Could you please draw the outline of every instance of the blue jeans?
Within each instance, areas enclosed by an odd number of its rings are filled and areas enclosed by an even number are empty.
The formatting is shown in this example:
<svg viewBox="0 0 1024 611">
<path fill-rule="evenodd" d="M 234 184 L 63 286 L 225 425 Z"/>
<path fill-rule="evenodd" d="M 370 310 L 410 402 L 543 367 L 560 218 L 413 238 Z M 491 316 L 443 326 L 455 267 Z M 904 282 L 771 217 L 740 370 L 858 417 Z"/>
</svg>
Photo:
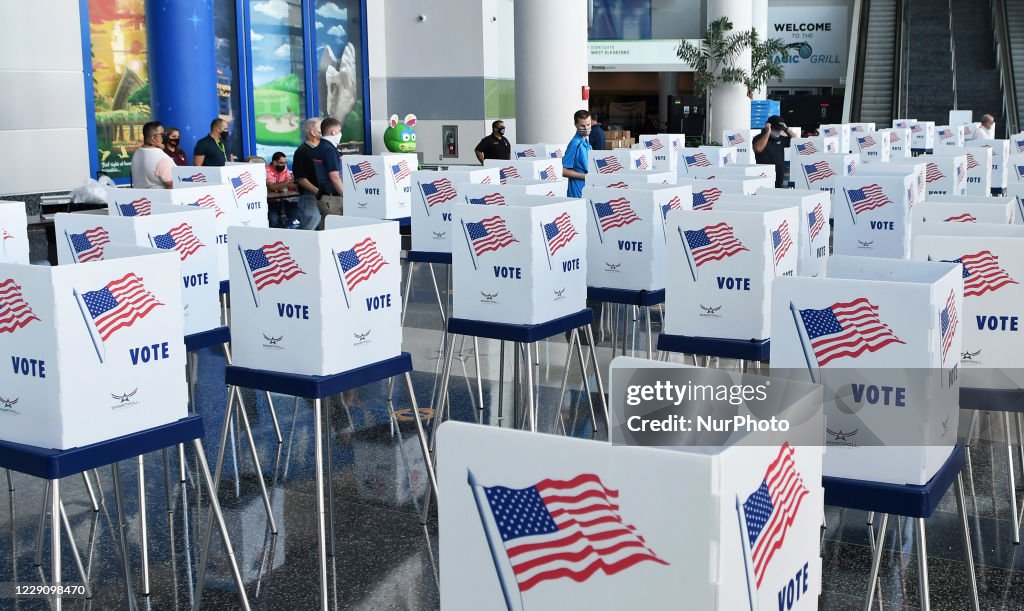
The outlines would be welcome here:
<svg viewBox="0 0 1024 611">
<path fill-rule="evenodd" d="M 321 219 L 321 215 L 318 206 L 318 202 L 315 195 L 310 193 L 302 193 L 299 198 L 298 209 L 299 219 L 301 223 L 300 229 L 307 230 L 317 230 Z"/>
<path fill-rule="evenodd" d="M 301 224 L 302 219 L 299 213 L 299 203 L 293 200 L 282 200 L 284 201 L 268 202 L 269 210 L 268 218 L 270 227 L 275 228 L 293 228 L 293 221 L 297 221 Z"/>
</svg>

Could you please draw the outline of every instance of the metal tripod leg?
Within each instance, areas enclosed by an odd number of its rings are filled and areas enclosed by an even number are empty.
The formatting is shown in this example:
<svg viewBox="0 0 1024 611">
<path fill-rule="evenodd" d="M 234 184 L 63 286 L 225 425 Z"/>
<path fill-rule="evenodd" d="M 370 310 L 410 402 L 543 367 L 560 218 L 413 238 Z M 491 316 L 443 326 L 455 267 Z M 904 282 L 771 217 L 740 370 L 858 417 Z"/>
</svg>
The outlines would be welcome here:
<svg viewBox="0 0 1024 611">
<path fill-rule="evenodd" d="M 883 514 L 880 525 L 879 533 L 873 555 L 868 587 L 868 592 L 865 607 L 865 611 L 871 611 L 874 598 L 875 587 L 878 577 L 882 553 L 886 534 L 888 518 L 888 514 Z"/>
<path fill-rule="evenodd" d="M 964 492 L 963 479 L 962 473 L 957 475 L 955 490 L 957 507 L 960 519 L 964 550 L 964 556 L 972 598 L 972 608 L 976 611 L 980 611 L 978 588 L 969 529 Z"/>
</svg>

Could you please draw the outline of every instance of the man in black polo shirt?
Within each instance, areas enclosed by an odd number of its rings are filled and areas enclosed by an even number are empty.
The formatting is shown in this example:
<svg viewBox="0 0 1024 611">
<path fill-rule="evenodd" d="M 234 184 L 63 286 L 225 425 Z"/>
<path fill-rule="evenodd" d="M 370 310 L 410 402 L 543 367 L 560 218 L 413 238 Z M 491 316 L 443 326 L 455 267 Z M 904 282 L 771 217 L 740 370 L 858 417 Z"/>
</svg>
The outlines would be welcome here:
<svg viewBox="0 0 1024 611">
<path fill-rule="evenodd" d="M 299 211 L 301 225 L 300 229 L 313 230 L 318 228 L 321 218 L 317 200 L 320 190 L 314 158 L 315 152 L 321 141 L 318 120 L 314 118 L 306 121 L 303 125 L 304 142 L 296 150 L 293 157 L 292 171 L 299 191 Z"/>
<path fill-rule="evenodd" d="M 776 172 L 775 188 L 783 188 L 786 184 L 785 176 L 786 168 L 784 156 L 785 150 L 790 144 L 790 136 L 788 128 L 779 115 L 771 115 L 765 125 L 761 134 L 754 138 L 753 145 L 756 163 L 774 165 Z"/>
<path fill-rule="evenodd" d="M 478 159 L 482 164 L 485 159 L 494 159 L 509 160 L 511 157 L 511 147 L 510 143 L 504 136 L 505 130 L 505 126 L 502 120 L 497 120 L 492 123 L 492 134 L 482 139 L 475 148 L 475 153 Z"/>
<path fill-rule="evenodd" d="M 229 124 L 225 119 L 217 118 L 211 124 L 209 134 L 196 142 L 193 155 L 195 166 L 225 166 L 227 161 L 234 161 L 234 154 L 226 154 L 225 147 L 228 137 Z"/>
</svg>

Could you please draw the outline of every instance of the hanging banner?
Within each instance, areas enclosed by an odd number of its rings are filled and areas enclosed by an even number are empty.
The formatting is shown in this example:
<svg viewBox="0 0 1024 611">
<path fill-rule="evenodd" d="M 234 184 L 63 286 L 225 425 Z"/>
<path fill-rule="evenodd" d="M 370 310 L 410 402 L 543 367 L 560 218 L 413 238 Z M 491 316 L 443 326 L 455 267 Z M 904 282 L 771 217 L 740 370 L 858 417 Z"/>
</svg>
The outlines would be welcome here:
<svg viewBox="0 0 1024 611">
<path fill-rule="evenodd" d="M 800 5 L 796 6 L 770 6 L 768 12 L 768 37 L 781 39 L 786 46 L 787 52 L 785 56 L 776 56 L 775 61 L 783 63 L 785 70 L 785 80 L 802 79 L 822 79 L 837 80 L 845 78 L 849 48 L 848 23 L 848 7 L 844 5 Z"/>
</svg>

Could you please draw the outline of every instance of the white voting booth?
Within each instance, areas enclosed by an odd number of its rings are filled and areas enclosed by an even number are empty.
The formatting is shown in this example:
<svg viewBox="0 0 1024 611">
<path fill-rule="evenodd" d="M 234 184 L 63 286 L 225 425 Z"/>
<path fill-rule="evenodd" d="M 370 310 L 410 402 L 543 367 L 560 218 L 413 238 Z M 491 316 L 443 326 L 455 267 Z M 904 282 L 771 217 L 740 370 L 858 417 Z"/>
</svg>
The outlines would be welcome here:
<svg viewBox="0 0 1024 611">
<path fill-rule="evenodd" d="M 678 151 L 685 147 L 685 134 L 657 134 L 655 135 L 641 135 L 638 146 L 651 152 L 653 163 L 651 169 L 657 171 L 667 171 L 676 172 L 679 159 Z"/>
<path fill-rule="evenodd" d="M 258 227 L 267 227 L 269 223 L 268 216 L 266 177 L 266 169 L 263 164 L 232 162 L 220 167 L 174 166 L 172 183 L 175 189 L 186 187 L 198 187 L 218 185 L 226 185 L 230 191 L 237 217 L 237 224 Z M 218 201 L 217 205 L 226 211 L 228 207 L 226 201 Z"/>
<path fill-rule="evenodd" d="M 654 170 L 653 155 L 651 150 L 644 148 L 636 148 L 630 149 L 619 148 L 610 150 L 591 150 L 588 154 L 588 171 L 603 174 L 612 174 L 624 171 L 645 171 Z"/>
<path fill-rule="evenodd" d="M 682 209 L 689 205 L 691 194 L 689 187 L 672 185 L 640 185 L 626 189 L 586 186 L 582 192 L 587 205 L 587 285 L 595 287 L 652 291 L 665 289 L 665 268 L 666 216 L 671 210 Z"/>
<path fill-rule="evenodd" d="M 930 151 L 935 148 L 935 123 L 931 121 L 915 121 L 909 126 L 911 131 L 911 143 L 912 149 Z"/>
<path fill-rule="evenodd" d="M 1003 193 L 1014 200 L 1016 207 L 1016 222 L 1019 224 L 1024 224 L 1024 183 L 1010 183 Z"/>
<path fill-rule="evenodd" d="M 690 168 L 688 179 L 711 179 L 742 180 L 758 178 L 765 178 L 770 186 L 774 187 L 776 176 L 775 166 L 766 164 L 744 165 L 737 164 L 720 167 Z"/>
<path fill-rule="evenodd" d="M 891 148 L 892 144 L 887 135 L 875 132 L 875 133 L 858 134 L 853 137 L 858 152 L 860 156 L 861 161 L 866 163 L 877 162 L 888 162 L 891 157 Z"/>
<path fill-rule="evenodd" d="M 823 274 L 826 261 L 829 255 L 829 241 L 831 233 L 829 221 L 831 206 L 831 198 L 827 192 L 789 189 L 763 188 L 758 190 L 755 198 L 730 195 L 723 196 L 721 201 L 731 203 L 745 203 L 751 205 L 767 204 L 772 205 L 784 204 L 799 206 L 800 212 L 797 273 L 802 276 L 817 276 Z"/>
<path fill-rule="evenodd" d="M 343 215 L 348 216 L 378 219 L 403 219 L 411 216 L 412 191 L 411 178 L 412 172 L 418 169 L 418 160 L 416 154 L 400 153 L 391 153 L 384 155 L 342 155 L 341 160 L 341 174 L 344 190 L 344 200 Z"/>
<path fill-rule="evenodd" d="M 960 147 L 964 146 L 965 137 L 963 125 L 941 125 L 935 127 L 935 149 L 947 147 Z"/>
<path fill-rule="evenodd" d="M 993 189 L 1005 189 L 1008 184 L 1011 171 L 1009 167 L 1010 144 L 1010 140 L 973 140 L 965 141 L 965 146 L 987 148 L 992 150 L 992 164 L 991 185 Z"/>
<path fill-rule="evenodd" d="M 677 184 L 691 186 L 693 190 L 695 208 L 707 204 L 713 203 L 717 198 L 718 194 L 727 193 L 753 195 L 760 189 L 774 186 L 774 181 L 768 178 L 732 176 L 727 179 L 716 177 L 705 179 L 690 178 L 677 180 Z M 702 195 L 703 199 L 697 195 Z"/>
<path fill-rule="evenodd" d="M 835 138 L 838 143 L 838 154 L 845 154 L 850 153 L 852 149 L 850 126 L 847 124 L 824 124 L 819 126 L 819 132 L 823 138 Z"/>
<path fill-rule="evenodd" d="M 234 227 L 228 232 L 231 261 L 232 346 L 235 366 L 304 375 L 328 375 L 346 371 L 400 355 L 401 347 L 400 245 L 398 223 L 333 215 L 327 218 L 324 232 Z"/>
<path fill-rule="evenodd" d="M 735 153 L 728 148 L 712 146 L 702 146 L 695 148 L 683 148 L 678 151 L 677 175 L 680 179 L 692 177 L 691 171 L 702 168 L 718 168 L 735 164 Z"/>
<path fill-rule="evenodd" d="M 461 198 L 459 191 L 463 185 L 482 183 L 486 186 L 500 186 L 500 180 L 497 168 L 481 168 L 476 169 L 453 171 L 414 171 L 411 178 L 412 190 L 411 221 L 412 225 L 412 250 L 436 252 L 450 252 L 451 204 Z"/>
<path fill-rule="evenodd" d="M 453 235 L 452 239 L 454 300 L 453 315 L 458 318 L 514 324 L 538 324 L 578 312 L 585 307 L 587 263 L 586 254 L 586 202 L 581 199 L 539 196 L 522 196 L 506 207 L 453 204 Z"/>
<path fill-rule="evenodd" d="M 883 129 L 878 131 L 876 137 L 882 137 L 889 141 L 890 155 L 890 159 L 908 159 L 912 157 L 911 148 L 911 133 L 909 128 L 894 128 L 888 129 Z"/>
<path fill-rule="evenodd" d="M 154 205 L 150 216 L 124 217 L 87 213 L 59 213 L 54 218 L 58 260 L 60 265 L 66 265 L 104 260 L 112 244 L 121 244 L 174 251 L 179 259 L 179 286 L 182 296 L 185 335 L 211 330 L 220 326 L 221 312 L 219 296 L 218 260 L 214 214 L 211 210 L 164 205 Z"/>
<path fill-rule="evenodd" d="M 821 587 L 820 532 L 823 508 L 820 447 L 794 447 L 783 441 L 773 445 L 675 449 L 613 446 L 607 443 L 448 421 L 438 431 L 440 607 L 447 610 L 556 609 L 577 611 L 680 608 L 719 611 L 777 608 L 780 599 L 785 610 L 816 611 Z M 781 525 L 775 539 L 767 539 L 747 530 L 762 522 L 745 510 L 755 511 L 781 466 L 796 500 L 772 514 Z M 529 551 L 532 546 L 568 536 L 583 539 L 569 550 L 590 549 L 590 553 L 573 563 Z M 504 518 L 511 511 L 526 524 L 546 524 L 545 529 L 525 536 Z M 561 510 L 577 496 L 586 500 L 572 510 L 583 519 L 565 519 Z M 794 393 L 794 404 L 821 400 L 819 390 Z M 611 367 L 646 364 L 654 362 L 618 358 Z M 777 542 L 771 555 L 762 550 Z M 608 531 L 607 523 L 619 525 L 619 529 Z"/>
<path fill-rule="evenodd" d="M 915 234 L 913 244 L 913 258 L 917 260 L 950 262 L 961 266 L 964 286 L 963 318 L 965 322 L 962 349 L 960 356 L 961 384 L 967 387 L 994 388 L 1024 388 L 1020 365 L 1019 321 L 1024 317 L 1024 237 L 1024 226 L 977 225 L 956 227 L 932 224 Z"/>
<path fill-rule="evenodd" d="M 920 158 L 926 165 L 927 196 L 944 195 L 965 195 L 967 180 L 967 160 L 966 155 L 951 156 L 933 155 L 928 155 Z"/>
<path fill-rule="evenodd" d="M 27 229 L 27 216 L 24 202 L 16 201 L 0 201 L 0 262 L 25 264 L 29 264 L 29 247 Z"/>
<path fill-rule="evenodd" d="M 908 174 L 903 176 L 855 176 L 836 179 L 832 203 L 832 212 L 834 220 L 833 235 L 833 253 L 837 255 L 907 259 L 910 252 L 910 202 L 914 187 L 913 175 Z"/>
<path fill-rule="evenodd" d="M 644 184 L 676 184 L 677 178 L 675 171 L 657 171 L 645 172 L 631 171 L 612 174 L 603 174 L 591 172 L 587 173 L 585 182 L 586 186 L 601 187 L 626 188 L 633 185 Z"/>
<path fill-rule="evenodd" d="M 861 122 L 859 123 L 848 123 L 851 133 L 851 137 L 855 135 L 862 135 L 868 133 L 876 132 L 876 124 L 872 122 Z"/>
<path fill-rule="evenodd" d="M 797 261 L 799 209 L 793 205 L 780 203 L 776 206 L 732 204 L 717 206 L 712 211 L 682 210 L 669 212 L 667 220 L 667 260 L 674 271 L 667 275 L 665 334 L 747 340 L 768 339 L 769 307 L 773 279 L 778 276 L 796 274 Z"/>
<path fill-rule="evenodd" d="M 177 255 L 137 247 L 110 244 L 105 259 L 88 265 L 32 266 L 0 262 L 0 343 L 11 366 L 0 369 L 0 383 L 5 401 L 0 406 L 0 439 L 46 448 L 66 449 L 89 445 L 176 421 L 187 416 L 187 400 L 179 263 Z"/>
<path fill-rule="evenodd" d="M 885 164 L 864 164 L 858 169 L 857 177 L 878 176 L 905 176 L 909 174 L 913 177 L 914 188 L 911 194 L 908 194 L 911 199 L 911 208 L 918 203 L 925 201 L 927 196 L 927 165 L 925 161 L 916 158 L 908 160 L 894 159 Z"/>
<path fill-rule="evenodd" d="M 564 155 L 565 146 L 552 144 L 536 143 L 538 144 L 512 144 L 512 157 L 517 160 L 522 159 L 526 160 L 535 159 L 561 159 Z"/>
<path fill-rule="evenodd" d="M 505 160 L 485 159 L 484 168 L 499 168 L 500 184 L 506 184 L 513 179 L 539 180 L 551 182 L 563 181 L 561 161 L 549 159 L 523 159 L 507 161 Z"/>
<path fill-rule="evenodd" d="M 953 196 L 937 196 L 913 207 L 911 215 L 914 223 L 955 223 L 1014 224 L 1018 222 L 1016 201 L 1012 198 Z"/>
<path fill-rule="evenodd" d="M 811 137 L 791 138 L 790 145 L 787 150 L 787 158 L 791 161 L 795 161 L 796 158 L 820 154 L 839 154 L 839 140 L 837 137 L 813 136 Z"/>
<path fill-rule="evenodd" d="M 859 155 L 853 154 L 820 154 L 801 157 L 791 160 L 790 178 L 797 189 L 832 191 L 835 178 L 852 175 L 859 167 Z"/>
<path fill-rule="evenodd" d="M 992 149 L 972 147 L 947 147 L 943 146 L 935 149 L 932 156 L 966 156 L 966 178 L 964 187 L 966 195 L 987 196 L 991 194 L 992 182 Z M 927 162 L 927 156 L 920 159 Z"/>
<path fill-rule="evenodd" d="M 779 278 L 773 286 L 771 335 L 773 370 L 790 370 L 797 379 L 813 379 L 823 384 L 826 431 L 825 476 L 914 485 L 926 484 L 948 458 L 956 442 L 959 413 L 959 386 L 952 371 L 960 360 L 963 331 L 963 293 L 960 265 L 916 261 L 882 260 L 859 257 L 834 256 L 829 259 L 825 278 Z"/>
<path fill-rule="evenodd" d="M 721 143 L 723 147 L 730 149 L 735 153 L 734 159 L 736 163 L 745 164 L 755 164 L 755 155 L 753 147 L 753 141 L 756 136 L 760 135 L 761 130 L 745 129 L 737 130 L 723 130 Z"/>
</svg>

